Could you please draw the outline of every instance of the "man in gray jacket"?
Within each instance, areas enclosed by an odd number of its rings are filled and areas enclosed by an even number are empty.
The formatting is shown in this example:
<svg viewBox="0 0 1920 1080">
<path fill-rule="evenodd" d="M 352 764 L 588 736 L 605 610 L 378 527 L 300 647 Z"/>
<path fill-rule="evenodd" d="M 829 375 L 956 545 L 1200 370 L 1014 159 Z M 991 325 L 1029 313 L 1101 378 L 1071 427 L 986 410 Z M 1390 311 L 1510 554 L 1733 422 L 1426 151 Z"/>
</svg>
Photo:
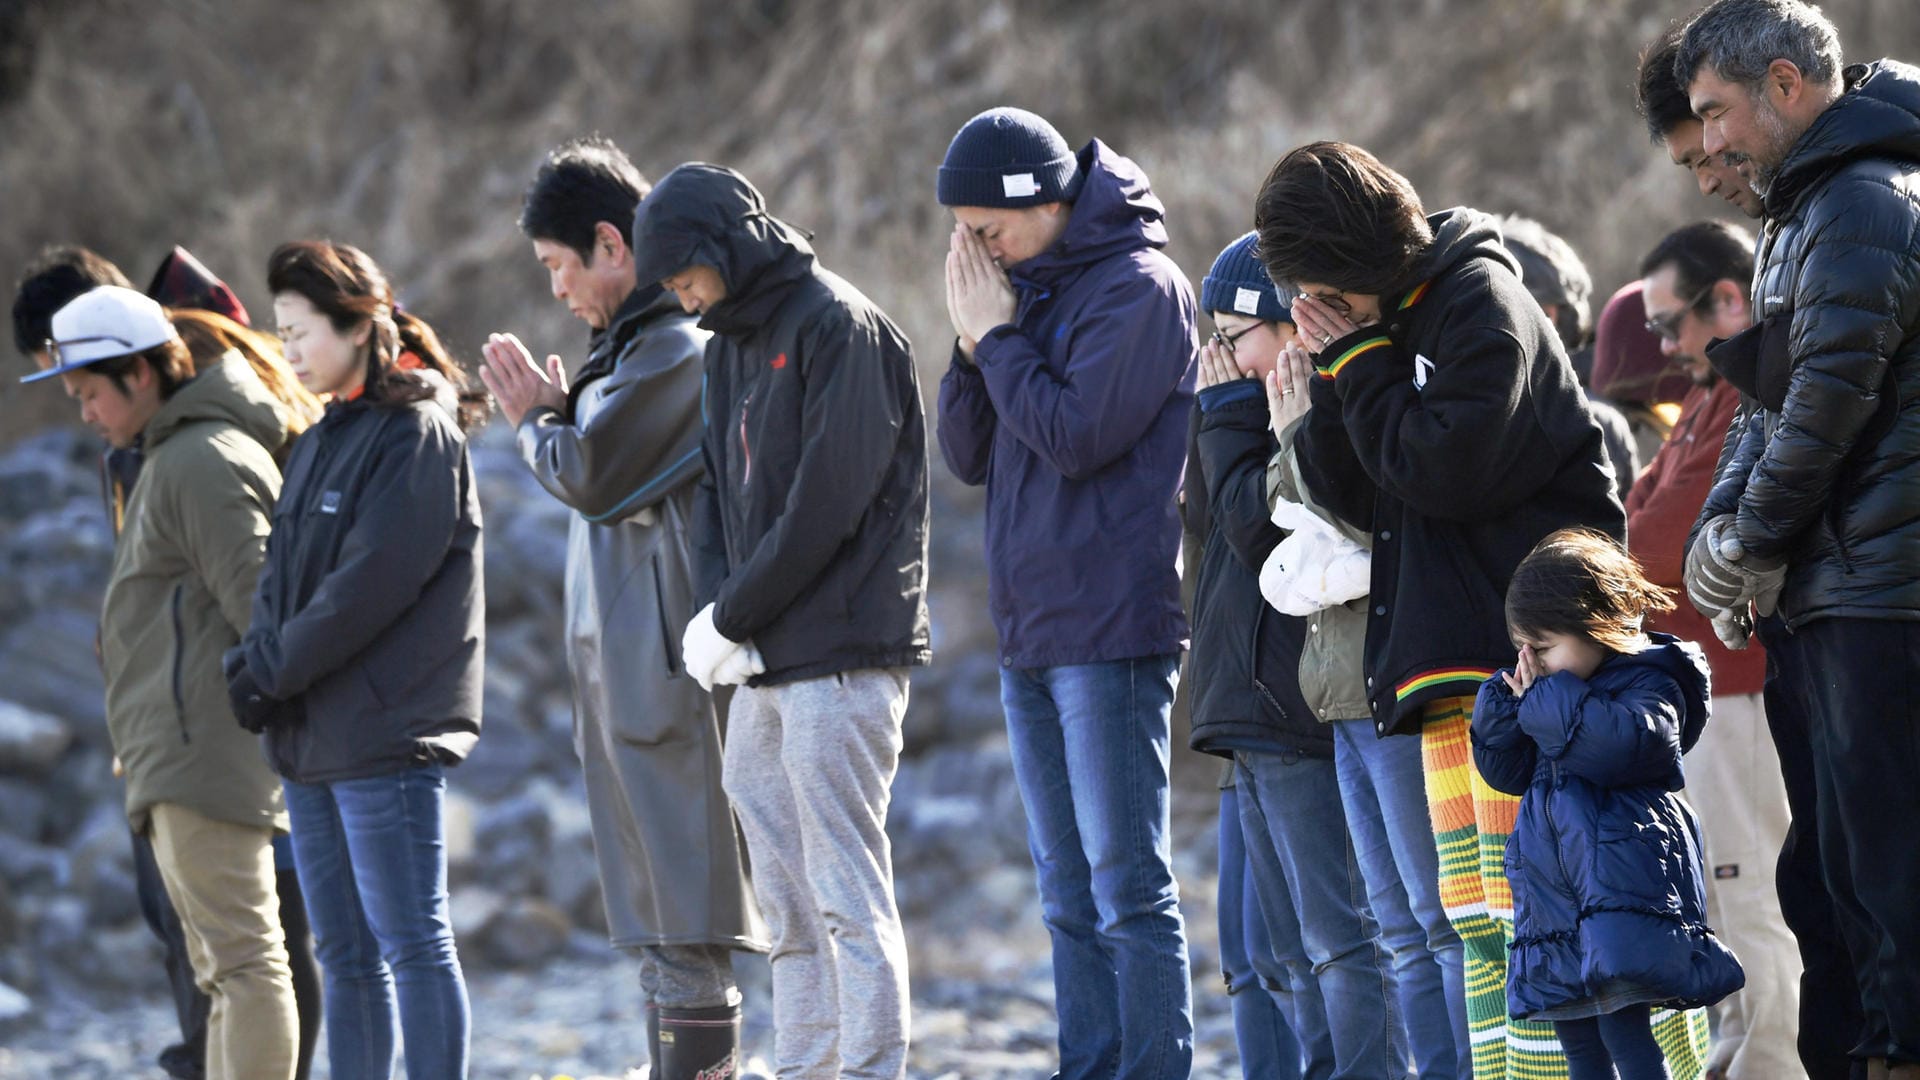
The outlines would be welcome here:
<svg viewBox="0 0 1920 1080">
<path fill-rule="evenodd" d="M 681 663 L 679 631 L 692 617 L 688 531 L 694 493 L 701 475 L 703 353 L 708 337 L 655 282 L 638 283 L 624 226 L 651 187 L 621 150 L 601 137 L 569 141 L 549 154 L 526 193 L 519 224 L 548 273 L 553 296 L 594 330 L 589 358 L 569 384 L 559 356 L 548 356 L 544 372 L 511 333 L 490 337 L 482 376 L 516 430 L 519 449 L 542 486 L 573 510 L 566 566 L 566 644 L 575 690 L 576 744 L 583 766 L 612 944 L 639 956 L 654 1036 L 654 1080 L 733 1075 L 717 1066 L 737 1067 L 740 1007 L 731 967 L 731 949 L 765 950 L 765 933 L 749 899 L 734 819 L 721 785 L 721 745 L 715 705 Z"/>
</svg>

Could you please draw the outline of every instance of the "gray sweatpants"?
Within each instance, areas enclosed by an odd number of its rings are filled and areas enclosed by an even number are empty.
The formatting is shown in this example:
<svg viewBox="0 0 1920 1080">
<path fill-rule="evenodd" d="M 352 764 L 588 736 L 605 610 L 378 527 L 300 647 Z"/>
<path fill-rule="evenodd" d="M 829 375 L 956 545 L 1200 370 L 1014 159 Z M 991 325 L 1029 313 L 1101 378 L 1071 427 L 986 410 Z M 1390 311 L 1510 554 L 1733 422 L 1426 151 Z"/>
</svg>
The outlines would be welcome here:
<svg viewBox="0 0 1920 1080">
<path fill-rule="evenodd" d="M 733 697 L 724 752 L 723 785 L 735 806 L 746 839 L 756 899 L 770 931 L 776 1071 L 780 1080 L 851 1078 L 897 1079 L 904 1076 L 908 1034 L 908 974 L 904 936 L 893 891 L 891 856 L 885 825 L 908 695 L 905 669 L 870 669 L 765 688 L 742 687 Z"/>
</svg>

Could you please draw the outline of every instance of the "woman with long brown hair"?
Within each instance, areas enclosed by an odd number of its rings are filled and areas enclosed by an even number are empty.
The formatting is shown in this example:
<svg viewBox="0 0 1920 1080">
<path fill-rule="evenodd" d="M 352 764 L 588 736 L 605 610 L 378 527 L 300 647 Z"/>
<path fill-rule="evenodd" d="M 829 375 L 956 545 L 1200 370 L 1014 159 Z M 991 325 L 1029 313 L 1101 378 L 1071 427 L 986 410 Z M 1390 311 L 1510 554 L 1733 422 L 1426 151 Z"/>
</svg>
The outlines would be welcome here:
<svg viewBox="0 0 1920 1080">
<path fill-rule="evenodd" d="M 324 414 L 296 443 L 275 517 L 250 629 L 226 662 L 234 710 L 244 726 L 266 733 L 268 759 L 283 780 L 301 881 L 324 973 L 329 1059 L 338 1080 L 388 1077 L 394 1061 L 397 1012 L 410 1080 L 465 1077 L 471 1017 L 449 916 L 443 820 L 444 769 L 462 761 L 480 735 L 484 605 L 479 504 L 464 431 L 485 418 L 485 405 L 425 322 L 398 309 L 387 277 L 363 251 L 325 240 L 283 244 L 269 259 L 268 282 L 287 362 L 306 390 L 331 397 Z"/>
</svg>

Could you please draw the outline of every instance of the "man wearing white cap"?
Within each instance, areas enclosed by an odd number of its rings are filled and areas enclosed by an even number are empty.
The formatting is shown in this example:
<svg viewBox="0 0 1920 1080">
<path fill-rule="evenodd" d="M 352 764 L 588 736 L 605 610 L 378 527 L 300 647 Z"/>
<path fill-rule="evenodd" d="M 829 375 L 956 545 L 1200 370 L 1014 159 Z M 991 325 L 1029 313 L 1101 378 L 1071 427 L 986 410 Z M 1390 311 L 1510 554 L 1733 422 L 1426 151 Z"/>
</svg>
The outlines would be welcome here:
<svg viewBox="0 0 1920 1080">
<path fill-rule="evenodd" d="M 48 368 L 22 382 L 60 377 L 86 423 L 117 448 L 141 446 L 147 459 L 129 500 L 104 603 L 102 641 L 109 734 L 127 775 L 126 807 L 131 827 L 150 838 L 165 887 L 180 916 L 198 982 L 212 1000 L 205 1074 L 212 1080 L 293 1077 L 298 1025 L 285 943 L 278 917 L 271 838 L 288 827 L 278 783 L 231 712 L 219 660 L 246 627 L 280 479 L 273 455 L 287 431 L 282 407 L 240 356 L 230 355 L 196 376 L 192 357 L 159 304 L 131 289 L 104 285 L 79 296 L 53 315 Z"/>
</svg>

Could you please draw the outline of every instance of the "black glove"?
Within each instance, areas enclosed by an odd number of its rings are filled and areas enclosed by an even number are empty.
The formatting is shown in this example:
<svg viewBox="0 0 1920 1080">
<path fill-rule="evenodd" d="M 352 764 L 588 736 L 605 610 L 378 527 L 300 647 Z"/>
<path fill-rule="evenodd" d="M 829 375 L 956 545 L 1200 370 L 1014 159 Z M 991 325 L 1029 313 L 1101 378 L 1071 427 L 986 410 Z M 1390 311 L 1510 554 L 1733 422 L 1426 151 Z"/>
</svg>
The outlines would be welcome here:
<svg viewBox="0 0 1920 1080">
<path fill-rule="evenodd" d="M 223 672 L 227 680 L 230 704 L 237 721 L 242 728 L 254 734 L 260 734 L 268 728 L 285 721 L 288 710 L 283 702 L 268 697 L 261 689 L 248 668 L 243 647 L 236 647 L 225 651 L 222 663 Z"/>
</svg>

